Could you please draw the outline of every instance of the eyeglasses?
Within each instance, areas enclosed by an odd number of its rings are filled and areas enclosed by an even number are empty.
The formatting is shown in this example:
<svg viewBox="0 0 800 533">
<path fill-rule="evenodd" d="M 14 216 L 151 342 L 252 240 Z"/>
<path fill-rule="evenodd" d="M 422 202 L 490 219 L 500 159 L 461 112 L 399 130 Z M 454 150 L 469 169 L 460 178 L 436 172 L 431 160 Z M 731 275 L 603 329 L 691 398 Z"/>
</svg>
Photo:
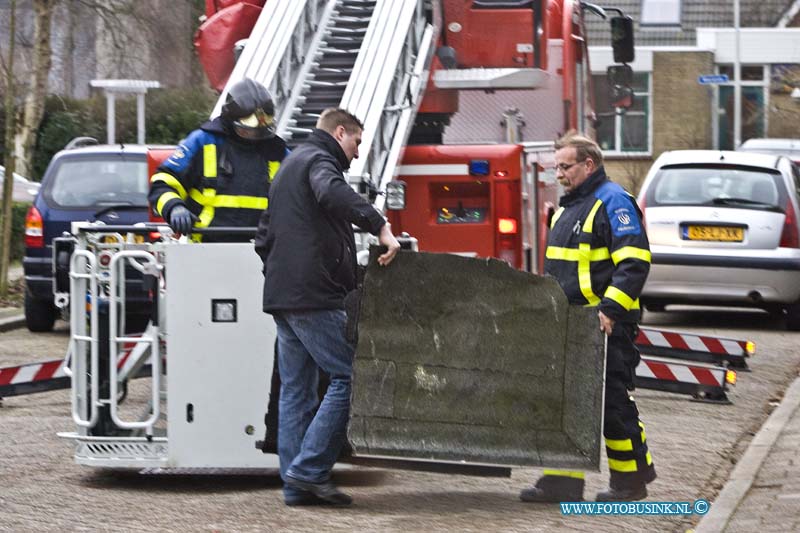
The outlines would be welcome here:
<svg viewBox="0 0 800 533">
<path fill-rule="evenodd" d="M 565 173 L 574 166 L 585 161 L 585 158 L 584 160 L 578 161 L 575 162 L 570 164 L 562 163 L 561 163 L 557 165 L 557 169 L 559 169 L 563 172 Z"/>
</svg>

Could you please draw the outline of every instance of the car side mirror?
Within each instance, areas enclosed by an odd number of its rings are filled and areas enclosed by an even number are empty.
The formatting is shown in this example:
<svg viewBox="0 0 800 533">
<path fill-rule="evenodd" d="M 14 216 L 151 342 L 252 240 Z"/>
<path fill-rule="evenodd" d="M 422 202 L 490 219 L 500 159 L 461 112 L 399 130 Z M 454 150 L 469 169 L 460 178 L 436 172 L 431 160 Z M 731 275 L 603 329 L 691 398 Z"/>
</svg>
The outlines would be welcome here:
<svg viewBox="0 0 800 533">
<path fill-rule="evenodd" d="M 610 92 L 609 97 L 611 105 L 616 108 L 627 109 L 633 105 L 633 101 L 634 95 L 631 87 L 633 80 L 633 69 L 628 65 L 613 65 L 608 67 L 607 72 L 607 78 Z"/>
</svg>

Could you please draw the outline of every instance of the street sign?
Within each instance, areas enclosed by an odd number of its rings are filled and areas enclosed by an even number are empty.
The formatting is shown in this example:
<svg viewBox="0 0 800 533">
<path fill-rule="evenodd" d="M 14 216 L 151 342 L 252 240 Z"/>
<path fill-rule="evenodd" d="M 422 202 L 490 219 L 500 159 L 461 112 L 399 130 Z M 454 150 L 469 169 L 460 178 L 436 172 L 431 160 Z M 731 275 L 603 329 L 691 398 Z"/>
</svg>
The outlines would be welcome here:
<svg viewBox="0 0 800 533">
<path fill-rule="evenodd" d="M 720 84 L 729 82 L 729 77 L 725 74 L 719 74 L 717 75 L 702 75 L 698 77 L 698 84 Z"/>
</svg>

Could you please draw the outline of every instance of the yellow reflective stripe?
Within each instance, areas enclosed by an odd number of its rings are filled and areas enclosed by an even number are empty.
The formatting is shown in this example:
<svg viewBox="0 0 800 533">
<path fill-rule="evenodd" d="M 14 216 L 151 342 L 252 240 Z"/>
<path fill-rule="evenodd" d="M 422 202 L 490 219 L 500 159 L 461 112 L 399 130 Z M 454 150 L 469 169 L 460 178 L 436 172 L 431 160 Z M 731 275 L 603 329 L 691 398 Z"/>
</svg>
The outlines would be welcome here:
<svg viewBox="0 0 800 533">
<path fill-rule="evenodd" d="M 213 207 L 243 208 L 263 210 L 267 208 L 268 202 L 267 198 L 261 197 L 243 196 L 217 195 L 213 201 Z"/>
<path fill-rule="evenodd" d="M 632 306 L 631 305 L 631 310 L 639 310 L 640 308 L 640 301 L 637 297 L 636 301 L 635 299 Z"/>
<path fill-rule="evenodd" d="M 611 470 L 621 472 L 635 472 L 638 470 L 636 460 L 619 460 L 608 458 L 609 468 Z"/>
<path fill-rule="evenodd" d="M 640 435 L 641 437 L 641 442 L 644 443 L 646 442 L 646 436 L 644 424 L 643 424 L 640 420 L 639 425 L 641 429 Z M 649 451 L 648 454 L 649 456 Z"/>
<path fill-rule="evenodd" d="M 204 206 L 199 216 L 199 221 L 194 225 L 197 227 L 208 227 L 213 219 L 215 211 L 213 203 L 216 193 L 215 189 L 210 188 L 205 190 L 201 193 L 193 188 L 191 191 L 191 195 L 194 200 Z"/>
<path fill-rule="evenodd" d="M 593 229 L 593 221 L 598 210 L 602 204 L 602 201 L 598 199 L 590 211 L 584 224 L 582 229 L 584 232 L 591 233 Z"/>
<path fill-rule="evenodd" d="M 626 246 L 615 251 L 610 255 L 615 265 L 624 260 L 632 258 L 640 260 L 649 263 L 651 262 L 651 253 L 647 250 L 630 246 Z"/>
<path fill-rule="evenodd" d="M 578 261 L 581 256 L 581 252 L 576 249 L 552 246 L 548 246 L 546 250 L 546 258 L 555 260 Z M 599 248 L 591 249 L 589 253 L 589 260 L 594 262 L 595 261 L 608 260 L 610 256 L 608 248 L 603 247 Z"/>
<path fill-rule="evenodd" d="M 600 303 L 601 299 L 593 293 L 591 281 L 591 274 L 590 269 L 592 257 L 592 251 L 589 243 L 580 243 L 578 248 L 579 252 L 578 267 L 578 278 L 580 290 L 587 302 L 586 306 L 595 306 Z M 603 203 L 598 199 L 590 211 L 582 228 L 583 232 L 592 233 L 593 221 L 597 211 Z"/>
<path fill-rule="evenodd" d="M 159 181 L 163 182 L 171 187 L 176 190 L 181 199 L 185 199 L 187 194 L 185 189 L 177 178 L 167 173 L 161 172 L 153 175 L 150 179 L 151 184 Z"/>
<path fill-rule="evenodd" d="M 173 192 L 166 192 L 160 196 L 157 202 L 156 207 L 157 212 L 163 217 L 163 208 L 166 203 L 172 199 L 177 199 L 181 200 L 181 197 L 177 194 Z"/>
<path fill-rule="evenodd" d="M 216 145 L 212 144 L 203 145 L 203 147 L 204 176 L 207 178 L 217 178 L 217 156 Z"/>
<path fill-rule="evenodd" d="M 648 451 L 646 454 L 646 462 L 648 466 L 652 464 L 652 460 L 650 452 Z"/>
<path fill-rule="evenodd" d="M 612 450 L 617 451 L 633 451 L 633 444 L 631 439 L 610 439 L 606 438 L 605 441 L 607 447 Z"/>
<path fill-rule="evenodd" d="M 605 292 L 604 296 L 614 301 L 623 307 L 627 311 L 631 309 L 635 301 L 632 298 L 622 291 L 613 286 L 609 286 Z"/>
<path fill-rule="evenodd" d="M 593 293 L 591 281 L 591 276 L 590 267 L 591 263 L 590 259 L 591 253 L 590 245 L 586 243 L 579 244 L 578 275 L 579 286 L 582 294 L 587 301 L 587 306 L 595 306 L 600 303 L 601 299 Z"/>
<path fill-rule="evenodd" d="M 269 176 L 268 178 L 270 182 L 272 181 L 280 167 L 281 163 L 280 161 L 268 161 L 268 168 Z"/>
<path fill-rule="evenodd" d="M 205 207 L 220 208 L 243 208 L 263 210 L 267 208 L 268 204 L 267 198 L 241 195 L 217 195 L 215 190 L 211 189 L 207 189 L 201 192 L 193 188 L 190 192 L 192 199 Z M 215 194 L 208 194 L 212 192 Z"/>
<path fill-rule="evenodd" d="M 550 225 L 551 230 L 553 228 L 556 222 L 563 213 L 565 209 L 564 207 L 558 207 L 560 208 L 556 211 L 552 217 Z"/>
<path fill-rule="evenodd" d="M 544 476 L 557 476 L 574 478 L 579 479 L 584 479 L 585 477 L 584 472 L 559 470 L 546 469 L 542 471 Z"/>
</svg>

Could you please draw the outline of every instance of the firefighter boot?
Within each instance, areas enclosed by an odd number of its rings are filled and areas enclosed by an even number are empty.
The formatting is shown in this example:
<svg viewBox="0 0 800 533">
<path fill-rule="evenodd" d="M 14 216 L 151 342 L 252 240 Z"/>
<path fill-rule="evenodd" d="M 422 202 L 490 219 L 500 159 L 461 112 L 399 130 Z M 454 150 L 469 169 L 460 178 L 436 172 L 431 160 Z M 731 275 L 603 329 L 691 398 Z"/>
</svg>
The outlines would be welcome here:
<svg viewBox="0 0 800 533">
<path fill-rule="evenodd" d="M 554 503 L 567 501 L 571 502 L 576 501 L 583 501 L 584 477 L 583 472 L 561 472 L 557 474 L 546 473 L 539 478 L 534 486 L 530 488 L 524 489 L 520 492 L 520 499 L 525 502 Z"/>
<path fill-rule="evenodd" d="M 630 487 L 618 488 L 610 487 L 608 490 L 596 493 L 596 502 L 627 502 L 645 499 L 648 495 L 645 482 Z"/>
</svg>

